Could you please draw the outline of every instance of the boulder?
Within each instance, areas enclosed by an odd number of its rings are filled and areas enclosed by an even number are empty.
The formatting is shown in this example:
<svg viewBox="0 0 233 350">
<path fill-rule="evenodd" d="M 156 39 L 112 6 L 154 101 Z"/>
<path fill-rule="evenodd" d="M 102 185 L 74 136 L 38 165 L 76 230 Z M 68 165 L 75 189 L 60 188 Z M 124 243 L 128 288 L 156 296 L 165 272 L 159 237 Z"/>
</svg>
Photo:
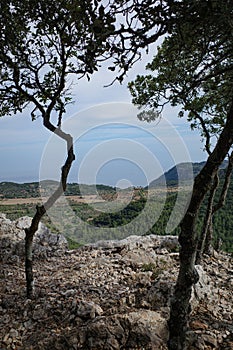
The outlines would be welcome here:
<svg viewBox="0 0 233 350">
<path fill-rule="evenodd" d="M 80 349 L 116 349 L 145 349 L 149 348 L 154 350 L 159 349 L 166 349 L 165 343 L 168 338 L 167 322 L 158 312 L 147 310 L 140 310 L 124 314 L 119 314 L 109 317 L 99 317 L 93 322 L 89 324 L 85 331 L 85 335 L 79 336 L 83 343 L 80 344 Z"/>
<path fill-rule="evenodd" d="M 207 295 L 210 300 L 212 293 L 212 287 L 210 279 L 208 275 L 201 265 L 196 265 L 195 267 L 198 273 L 199 277 L 199 278 L 198 282 L 194 285 L 192 289 L 191 302 L 193 308 L 195 308 L 201 301 L 206 300 L 207 297 Z"/>
</svg>

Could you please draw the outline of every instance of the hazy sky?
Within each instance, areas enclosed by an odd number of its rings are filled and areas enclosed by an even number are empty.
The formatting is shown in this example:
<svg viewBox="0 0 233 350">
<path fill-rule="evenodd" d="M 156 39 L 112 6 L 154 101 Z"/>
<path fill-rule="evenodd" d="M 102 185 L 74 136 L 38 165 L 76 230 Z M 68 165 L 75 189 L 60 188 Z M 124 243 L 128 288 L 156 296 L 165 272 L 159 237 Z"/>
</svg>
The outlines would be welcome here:
<svg viewBox="0 0 233 350">
<path fill-rule="evenodd" d="M 127 88 L 127 82 L 131 80 L 138 74 L 143 73 L 145 64 L 150 59 L 146 57 L 143 61 L 136 64 L 122 85 L 116 83 L 112 86 L 106 88 L 102 87 L 112 81 L 113 75 L 104 68 L 95 74 L 89 83 L 84 79 L 79 81 L 73 88 L 75 103 L 68 107 L 63 126 L 64 130 L 69 132 L 74 136 L 76 158 L 68 182 L 99 183 L 124 186 L 129 185 L 145 185 L 153 179 L 176 164 L 183 161 L 202 161 L 206 158 L 198 133 L 190 131 L 188 123 L 177 117 L 177 109 L 168 108 L 164 111 L 162 121 L 148 124 L 141 122 L 137 119 L 137 109 L 130 103 L 131 97 Z M 59 179 L 60 169 L 65 156 L 65 144 L 59 140 L 43 127 L 41 117 L 32 123 L 29 112 L 25 111 L 22 115 L 0 118 L 0 162 L 1 166 L 0 181 L 28 182 L 48 178 Z"/>
</svg>

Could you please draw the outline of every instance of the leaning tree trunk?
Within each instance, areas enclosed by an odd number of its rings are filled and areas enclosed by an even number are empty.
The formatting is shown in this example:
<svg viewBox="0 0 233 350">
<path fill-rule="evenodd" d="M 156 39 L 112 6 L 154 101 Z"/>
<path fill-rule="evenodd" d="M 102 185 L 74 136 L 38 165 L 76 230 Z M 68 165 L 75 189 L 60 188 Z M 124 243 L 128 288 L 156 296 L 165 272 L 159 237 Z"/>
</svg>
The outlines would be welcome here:
<svg viewBox="0 0 233 350">
<path fill-rule="evenodd" d="M 171 301 L 170 318 L 168 323 L 170 332 L 168 344 L 169 350 L 185 350 L 185 344 L 186 334 L 188 326 L 189 315 L 191 311 L 190 299 L 193 285 L 198 281 L 198 274 L 195 268 L 195 264 L 197 247 L 197 234 L 195 229 L 197 217 L 201 203 L 210 187 L 214 177 L 233 143 L 233 102 L 228 113 L 226 123 L 221 133 L 217 143 L 213 151 L 208 158 L 206 163 L 202 170 L 195 178 L 192 196 L 189 206 L 181 224 L 181 232 L 179 238 L 179 242 L 181 246 L 180 251 L 180 268 L 173 296 Z"/>
<path fill-rule="evenodd" d="M 44 118 L 44 124 L 46 128 L 47 128 L 58 136 L 66 141 L 67 145 L 67 157 L 65 162 L 62 168 L 61 174 L 60 183 L 57 189 L 47 201 L 43 206 L 37 206 L 36 211 L 31 223 L 30 227 L 25 229 L 25 266 L 26 280 L 27 294 L 27 298 L 33 298 L 33 252 L 32 254 L 33 239 L 34 235 L 38 228 L 41 219 L 48 209 L 50 209 L 55 202 L 63 193 L 66 189 L 68 175 L 73 161 L 74 161 L 75 157 L 73 149 L 73 140 L 71 135 L 65 133 L 59 128 L 57 128 L 50 123 L 49 118 Z"/>
</svg>

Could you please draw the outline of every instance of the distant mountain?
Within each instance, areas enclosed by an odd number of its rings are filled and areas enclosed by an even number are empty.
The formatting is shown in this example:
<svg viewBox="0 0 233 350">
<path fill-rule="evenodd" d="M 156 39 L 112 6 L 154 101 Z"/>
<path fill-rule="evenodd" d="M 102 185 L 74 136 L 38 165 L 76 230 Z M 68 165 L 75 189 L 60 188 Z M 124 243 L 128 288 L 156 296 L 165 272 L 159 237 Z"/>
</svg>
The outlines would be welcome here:
<svg viewBox="0 0 233 350">
<path fill-rule="evenodd" d="M 0 185 L 0 198 L 21 198 L 34 197 L 38 197 L 40 196 L 39 191 L 39 186 L 38 182 L 28 183 L 22 183 L 20 184 L 12 182 L 1 182 Z"/>
<path fill-rule="evenodd" d="M 0 182 L 0 198 L 24 198 L 39 197 L 43 195 L 51 194 L 57 187 L 59 183 L 57 181 L 49 180 L 45 180 L 38 183 L 39 182 L 27 183 L 22 183 L 22 184 L 11 182 Z M 94 185 L 90 185 L 73 183 L 69 183 L 66 190 L 65 195 L 79 195 L 77 196 L 86 195 L 97 195 L 96 191 L 101 195 L 114 194 L 117 189 L 110 186 L 100 184 Z"/>
<path fill-rule="evenodd" d="M 158 178 L 154 180 L 149 184 L 148 188 L 153 188 L 166 185 L 169 186 L 177 186 L 179 182 L 180 183 L 183 184 L 188 184 L 201 170 L 205 164 L 205 161 L 201 162 L 197 162 L 191 163 L 188 162 L 180 163 L 173 167 Z M 221 169 L 225 169 L 227 165 L 227 161 L 224 161 L 221 167 Z"/>
<path fill-rule="evenodd" d="M 0 198 L 20 198 L 39 197 L 42 195 L 46 195 L 46 191 L 52 188 L 55 190 L 58 185 L 58 182 L 53 180 L 44 180 L 39 183 L 37 182 L 27 183 L 1 182 L 0 185 Z M 167 186 L 174 187 L 178 185 L 178 178 L 179 180 L 179 184 L 190 184 L 190 182 L 200 171 L 206 162 L 202 162 L 188 163 L 181 163 L 173 167 L 158 178 L 152 181 L 146 188 L 154 188 L 158 187 Z M 96 195 L 96 189 L 100 195 L 114 195 L 116 191 L 116 188 L 106 185 L 100 184 L 94 185 L 90 185 L 73 183 L 69 183 L 66 190 L 65 195 Z M 221 167 L 223 170 L 227 165 L 227 161 L 224 161 Z M 51 194 L 51 190 L 49 193 Z"/>
</svg>

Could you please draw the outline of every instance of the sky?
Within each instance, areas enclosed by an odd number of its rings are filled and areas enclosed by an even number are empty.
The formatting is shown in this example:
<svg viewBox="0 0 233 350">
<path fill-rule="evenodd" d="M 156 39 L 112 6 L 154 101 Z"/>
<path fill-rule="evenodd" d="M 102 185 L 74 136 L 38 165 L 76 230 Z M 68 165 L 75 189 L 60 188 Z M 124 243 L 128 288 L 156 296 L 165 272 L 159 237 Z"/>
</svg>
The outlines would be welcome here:
<svg viewBox="0 0 233 350">
<path fill-rule="evenodd" d="M 104 68 L 95 74 L 89 83 L 85 78 L 80 80 L 73 87 L 74 103 L 68 107 L 63 123 L 63 130 L 71 133 L 74 140 L 76 157 L 67 182 L 91 183 L 101 183 L 119 187 L 138 186 L 144 186 L 178 163 L 189 161 L 199 162 L 205 160 L 206 156 L 197 131 L 191 131 L 188 123 L 177 117 L 179 109 L 168 107 L 164 110 L 161 120 L 149 123 L 139 121 L 137 117 L 138 111 L 136 107 L 131 104 L 131 97 L 126 84 L 135 78 L 137 74 L 143 74 L 145 65 L 151 58 L 151 54 L 137 63 L 129 73 L 122 85 L 116 83 L 108 87 L 103 86 L 112 82 L 113 74 Z M 45 179 L 52 179 L 59 180 L 61 167 L 65 159 L 66 149 L 65 143 L 53 135 L 43 127 L 41 117 L 32 122 L 29 111 L 25 110 L 22 114 L 10 117 L 1 117 L 0 122 L 0 181 L 26 182 L 39 181 Z"/>
</svg>

